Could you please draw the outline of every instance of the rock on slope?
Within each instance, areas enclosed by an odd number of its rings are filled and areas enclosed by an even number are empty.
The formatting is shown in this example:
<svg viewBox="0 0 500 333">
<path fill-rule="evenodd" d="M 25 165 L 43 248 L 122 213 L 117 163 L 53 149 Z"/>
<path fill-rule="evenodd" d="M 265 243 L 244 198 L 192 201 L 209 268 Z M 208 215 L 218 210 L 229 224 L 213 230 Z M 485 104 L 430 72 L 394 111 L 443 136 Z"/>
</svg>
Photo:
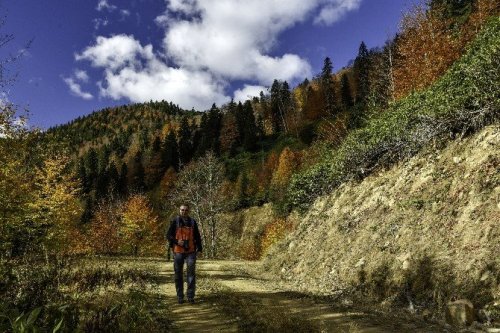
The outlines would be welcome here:
<svg viewBox="0 0 500 333">
<path fill-rule="evenodd" d="M 344 290 L 354 290 L 385 304 L 402 303 L 418 308 L 435 307 L 442 310 L 445 303 L 454 298 L 468 298 L 479 308 L 486 308 L 492 316 L 498 316 L 500 310 L 500 125 L 488 126 L 473 136 L 451 142 L 443 149 L 432 147 L 414 158 L 372 175 L 360 182 L 345 184 L 329 195 L 318 199 L 285 240 L 273 247 L 264 260 L 264 267 L 283 279 L 292 282 L 300 290 L 323 294 L 332 294 Z"/>
</svg>

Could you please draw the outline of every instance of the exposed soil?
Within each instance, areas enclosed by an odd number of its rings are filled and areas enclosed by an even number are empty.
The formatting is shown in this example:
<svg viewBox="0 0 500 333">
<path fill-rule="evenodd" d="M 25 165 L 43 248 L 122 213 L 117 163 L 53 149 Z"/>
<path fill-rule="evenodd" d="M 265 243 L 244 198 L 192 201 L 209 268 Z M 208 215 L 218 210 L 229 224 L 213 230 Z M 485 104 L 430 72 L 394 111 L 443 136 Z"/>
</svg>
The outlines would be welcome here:
<svg viewBox="0 0 500 333">
<path fill-rule="evenodd" d="M 279 287 L 257 275 L 260 267 L 258 262 L 197 260 L 197 291 L 195 304 L 177 304 L 173 279 L 173 262 L 159 263 L 160 278 L 160 291 L 164 294 L 171 309 L 172 330 L 176 332 L 272 332 L 280 331 L 309 332 L 448 332 L 444 328 L 432 323 L 420 321 L 361 310 L 356 310 L 355 306 L 338 304 L 327 298 L 321 298 L 286 290 L 283 285 Z"/>
</svg>

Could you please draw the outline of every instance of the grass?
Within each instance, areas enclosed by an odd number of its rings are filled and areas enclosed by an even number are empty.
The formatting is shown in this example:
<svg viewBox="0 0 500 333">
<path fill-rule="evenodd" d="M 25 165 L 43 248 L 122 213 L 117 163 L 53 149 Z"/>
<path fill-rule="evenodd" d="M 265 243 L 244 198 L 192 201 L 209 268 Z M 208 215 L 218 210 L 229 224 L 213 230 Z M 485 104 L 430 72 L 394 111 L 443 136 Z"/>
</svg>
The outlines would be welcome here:
<svg viewBox="0 0 500 333">
<path fill-rule="evenodd" d="M 171 324 L 169 310 L 157 287 L 158 278 L 155 263 L 142 259 L 110 258 L 82 258 L 55 262 L 34 261 L 14 264 L 10 266 L 11 281 L 1 290 L 0 313 L 0 331 L 5 332 L 47 331 L 68 332 L 162 332 L 169 331 Z"/>
</svg>

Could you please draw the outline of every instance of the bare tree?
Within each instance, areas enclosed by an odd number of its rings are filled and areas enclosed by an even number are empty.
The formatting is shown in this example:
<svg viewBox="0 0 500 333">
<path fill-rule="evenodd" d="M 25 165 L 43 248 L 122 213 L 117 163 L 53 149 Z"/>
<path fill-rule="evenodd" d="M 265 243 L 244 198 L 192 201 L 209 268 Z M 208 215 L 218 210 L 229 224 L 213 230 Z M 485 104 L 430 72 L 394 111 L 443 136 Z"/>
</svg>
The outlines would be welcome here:
<svg viewBox="0 0 500 333">
<path fill-rule="evenodd" d="M 177 206 L 182 203 L 189 203 L 193 217 L 197 220 L 200 227 L 203 240 L 209 257 L 215 257 L 217 254 L 217 238 L 218 214 L 221 213 L 225 206 L 225 201 L 222 194 L 222 185 L 224 177 L 224 172 L 222 163 L 217 159 L 213 152 L 210 151 L 201 158 L 187 165 L 179 174 L 176 187 L 170 196 L 171 202 Z"/>
<path fill-rule="evenodd" d="M 30 46 L 32 41 L 28 41 L 23 48 L 14 53 L 15 54 L 10 53 L 6 56 L 0 59 L 0 93 L 5 93 L 6 89 L 14 83 L 17 77 L 18 73 L 12 73 L 11 67 L 15 62 L 25 55 Z M 1 31 L 5 24 L 5 17 L 0 17 L 0 49 L 5 50 L 8 44 L 14 40 L 14 34 L 5 33 L 1 32 Z"/>
</svg>

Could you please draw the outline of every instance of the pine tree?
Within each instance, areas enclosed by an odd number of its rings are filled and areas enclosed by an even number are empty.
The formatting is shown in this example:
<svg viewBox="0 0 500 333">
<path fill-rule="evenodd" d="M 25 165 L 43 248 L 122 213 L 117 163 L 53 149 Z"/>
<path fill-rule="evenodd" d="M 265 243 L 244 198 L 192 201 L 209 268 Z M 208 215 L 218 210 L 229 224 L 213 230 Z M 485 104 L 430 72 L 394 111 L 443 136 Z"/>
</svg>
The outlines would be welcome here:
<svg viewBox="0 0 500 333">
<path fill-rule="evenodd" d="M 170 131 L 166 137 L 164 142 L 162 146 L 162 152 L 161 150 L 162 158 L 162 166 L 165 171 L 172 166 L 177 172 L 179 169 L 179 157 L 178 146 L 175 134 L 173 131 Z"/>
<path fill-rule="evenodd" d="M 243 140 L 243 146 L 246 151 L 254 151 L 256 147 L 257 141 L 257 128 L 254 115 L 253 108 L 251 103 L 248 99 L 243 106 L 243 116 L 245 124 L 243 131 L 244 135 Z"/>
<path fill-rule="evenodd" d="M 208 124 L 210 132 L 210 150 L 213 151 L 216 156 L 219 156 L 221 148 L 220 137 L 222 125 L 222 114 L 217 107 L 215 103 L 214 103 L 211 108 L 208 115 Z"/>
<path fill-rule="evenodd" d="M 85 163 L 85 167 L 87 171 L 87 176 L 88 176 L 90 180 L 95 180 L 97 176 L 99 167 L 98 162 L 98 157 L 97 153 L 94 148 L 91 148 L 87 154 L 86 156 Z"/>
<path fill-rule="evenodd" d="M 370 65 L 369 53 L 367 48 L 364 42 L 361 42 L 359 49 L 358 55 L 356 59 L 354 65 L 357 76 L 357 90 L 356 103 L 365 104 L 367 101 L 370 91 L 369 71 Z"/>
<path fill-rule="evenodd" d="M 274 80 L 270 92 L 271 93 L 270 100 L 270 110 L 271 122 L 273 130 L 273 133 L 285 132 L 286 134 L 288 131 L 288 125 L 286 121 L 287 114 L 291 105 L 291 94 L 288 83 L 286 81 L 282 81 Z"/>
<path fill-rule="evenodd" d="M 142 151 L 138 151 L 135 156 L 133 161 L 132 176 L 132 182 L 131 187 L 133 191 L 142 192 L 146 189 L 145 182 L 145 171 L 142 162 Z"/>
<path fill-rule="evenodd" d="M 332 75 L 333 66 L 332 62 L 329 57 L 325 57 L 324 63 L 321 74 L 321 86 L 323 94 L 324 102 L 324 111 L 327 115 L 331 116 L 335 116 L 335 92 L 334 81 Z"/>
<path fill-rule="evenodd" d="M 85 167 L 85 163 L 84 159 L 80 159 L 78 165 L 77 174 L 80 181 L 80 185 L 82 193 L 85 194 L 89 194 L 91 190 L 91 181 L 87 175 L 87 172 Z"/>
<path fill-rule="evenodd" d="M 196 156 L 202 156 L 208 149 L 209 151 L 210 143 L 210 129 L 208 123 L 208 117 L 207 113 L 203 113 L 200 123 L 200 138 L 199 143 L 196 150 Z"/>
<path fill-rule="evenodd" d="M 270 114 L 273 133 L 278 133 L 282 131 L 282 125 L 280 119 L 280 95 L 281 89 L 279 80 L 274 80 L 270 91 L 271 97 Z"/>
<path fill-rule="evenodd" d="M 351 92 L 351 86 L 350 88 L 349 80 L 346 73 L 345 72 L 342 76 L 342 83 L 341 90 L 342 96 L 341 94 L 342 99 L 342 103 L 345 108 L 349 108 L 353 106 L 353 100 Z"/>
<path fill-rule="evenodd" d="M 180 163 L 181 167 L 185 166 L 191 161 L 193 153 L 193 149 L 191 137 L 191 129 L 187 118 L 186 116 L 181 119 L 180 127 L 178 133 L 179 142 L 178 143 L 178 147 Z"/>
<path fill-rule="evenodd" d="M 152 152 L 155 153 L 156 153 L 160 152 L 161 148 L 161 138 L 160 140 L 159 136 L 155 136 L 155 138 L 153 142 L 152 148 Z"/>
<path fill-rule="evenodd" d="M 126 197 L 128 194 L 128 168 L 127 164 L 123 161 L 121 168 L 118 185 L 118 192 L 121 197 Z"/>
<path fill-rule="evenodd" d="M 108 180 L 109 178 L 108 187 L 108 191 L 112 196 L 116 196 L 118 194 L 119 190 L 120 176 L 117 169 L 116 165 L 113 160 L 110 164 L 108 171 Z"/>
</svg>

